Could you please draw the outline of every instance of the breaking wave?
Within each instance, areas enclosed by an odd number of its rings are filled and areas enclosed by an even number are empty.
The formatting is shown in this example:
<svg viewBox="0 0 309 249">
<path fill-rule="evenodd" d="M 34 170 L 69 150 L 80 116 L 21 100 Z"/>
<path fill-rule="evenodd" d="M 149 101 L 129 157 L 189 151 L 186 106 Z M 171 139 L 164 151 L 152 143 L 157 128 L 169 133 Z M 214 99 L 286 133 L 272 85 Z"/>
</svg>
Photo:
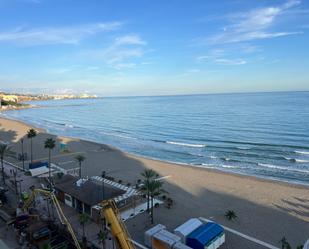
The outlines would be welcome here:
<svg viewBox="0 0 309 249">
<path fill-rule="evenodd" d="M 309 155 L 309 151 L 297 151 L 297 150 L 294 152 L 298 154 Z"/>
<path fill-rule="evenodd" d="M 177 145 L 178 146 L 193 147 L 202 148 L 207 146 L 203 144 L 193 144 L 178 142 L 170 141 L 166 141 L 167 144 Z"/>
<path fill-rule="evenodd" d="M 301 169 L 297 169 L 293 168 L 293 169 L 291 168 L 280 166 L 269 164 L 258 163 L 259 166 L 267 168 L 282 170 L 286 171 L 297 172 L 302 173 L 309 174 L 309 170 Z"/>
</svg>

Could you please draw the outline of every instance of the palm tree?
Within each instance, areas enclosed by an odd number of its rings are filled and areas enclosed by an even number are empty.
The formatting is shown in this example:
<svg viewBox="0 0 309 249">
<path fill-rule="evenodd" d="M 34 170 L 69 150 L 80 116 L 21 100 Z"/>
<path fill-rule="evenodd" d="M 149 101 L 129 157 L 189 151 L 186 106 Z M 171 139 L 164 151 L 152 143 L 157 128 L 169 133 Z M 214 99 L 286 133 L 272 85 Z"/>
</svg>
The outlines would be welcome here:
<svg viewBox="0 0 309 249">
<path fill-rule="evenodd" d="M 149 187 L 149 183 L 155 178 L 157 174 L 154 170 L 150 169 L 145 169 L 141 174 L 142 177 L 144 178 L 142 184 L 143 185 L 141 189 L 146 195 L 147 197 L 147 212 L 151 211 L 150 210 L 149 205 L 150 207 L 150 198 Z"/>
<path fill-rule="evenodd" d="M 160 194 L 167 192 L 161 187 L 163 186 L 163 182 L 155 180 L 151 180 L 149 183 L 149 184 L 148 188 L 151 201 L 151 224 L 155 223 L 154 222 L 154 217 L 153 212 L 154 208 L 153 202 L 155 197 L 162 195 Z"/>
<path fill-rule="evenodd" d="M 51 174 L 51 152 L 53 148 L 54 150 L 55 144 L 55 140 L 51 138 L 48 138 L 45 140 L 44 147 L 49 150 L 49 179 L 50 191 L 52 191 L 52 187 Z"/>
<path fill-rule="evenodd" d="M 36 130 L 32 129 L 29 129 L 27 133 L 27 137 L 30 139 L 31 147 L 30 161 L 33 162 L 33 149 L 32 140 L 35 136 L 36 138 L 37 133 Z"/>
<path fill-rule="evenodd" d="M 89 216 L 87 214 L 83 213 L 79 215 L 79 219 L 80 225 L 82 225 L 83 234 L 82 239 L 82 240 L 84 244 L 85 246 L 85 244 L 87 240 L 86 241 L 85 230 L 85 225 L 88 221 L 89 220 Z"/>
<path fill-rule="evenodd" d="M 225 216 L 227 219 L 231 221 L 232 220 L 236 219 L 237 217 L 236 213 L 232 210 L 228 210 L 225 214 Z"/>
<path fill-rule="evenodd" d="M 81 178 L 82 174 L 82 170 L 81 172 L 82 168 L 82 164 L 81 166 L 82 162 L 86 159 L 86 157 L 80 154 L 81 155 L 78 155 L 74 158 L 78 161 L 79 165 L 79 178 Z"/>
<path fill-rule="evenodd" d="M 102 230 L 100 230 L 98 234 L 98 239 L 99 241 L 102 245 L 102 249 L 104 249 L 105 245 L 105 241 L 107 237 L 107 232 Z"/>
<path fill-rule="evenodd" d="M 0 143 L 0 154 L 1 164 L 1 168 L 3 183 L 5 186 L 5 182 L 4 165 L 4 157 L 8 156 L 12 156 L 16 153 L 10 150 L 12 149 L 8 146 L 8 145 L 4 143 Z"/>
<path fill-rule="evenodd" d="M 291 249 L 291 247 L 286 238 L 285 239 L 285 235 L 279 242 L 281 244 L 281 248 L 284 249 Z"/>
</svg>

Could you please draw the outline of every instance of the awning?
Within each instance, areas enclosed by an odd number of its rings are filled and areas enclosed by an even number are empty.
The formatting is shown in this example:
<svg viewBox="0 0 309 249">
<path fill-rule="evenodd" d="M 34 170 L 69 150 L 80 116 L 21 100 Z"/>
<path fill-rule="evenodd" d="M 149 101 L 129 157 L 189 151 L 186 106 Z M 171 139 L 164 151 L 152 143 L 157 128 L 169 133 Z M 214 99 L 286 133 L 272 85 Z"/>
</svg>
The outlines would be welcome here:
<svg viewBox="0 0 309 249">
<path fill-rule="evenodd" d="M 29 171 L 32 177 L 33 176 L 38 176 L 49 172 L 49 168 L 45 166 L 43 167 L 41 167 L 33 169 L 29 169 Z"/>
</svg>

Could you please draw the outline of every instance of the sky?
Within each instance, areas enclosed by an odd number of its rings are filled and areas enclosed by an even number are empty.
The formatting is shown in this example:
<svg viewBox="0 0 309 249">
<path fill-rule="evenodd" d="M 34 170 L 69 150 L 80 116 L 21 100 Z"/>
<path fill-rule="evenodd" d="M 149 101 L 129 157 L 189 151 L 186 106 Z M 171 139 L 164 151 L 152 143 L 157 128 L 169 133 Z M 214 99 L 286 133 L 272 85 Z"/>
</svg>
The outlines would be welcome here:
<svg viewBox="0 0 309 249">
<path fill-rule="evenodd" d="M 0 90 L 26 92 L 63 93 L 93 93 L 101 96 L 194 94 L 207 93 L 278 91 L 309 91 L 309 0 L 222 0 L 218 1 L 206 0 L 157 0 L 153 1 L 133 0 L 0 0 Z"/>
</svg>

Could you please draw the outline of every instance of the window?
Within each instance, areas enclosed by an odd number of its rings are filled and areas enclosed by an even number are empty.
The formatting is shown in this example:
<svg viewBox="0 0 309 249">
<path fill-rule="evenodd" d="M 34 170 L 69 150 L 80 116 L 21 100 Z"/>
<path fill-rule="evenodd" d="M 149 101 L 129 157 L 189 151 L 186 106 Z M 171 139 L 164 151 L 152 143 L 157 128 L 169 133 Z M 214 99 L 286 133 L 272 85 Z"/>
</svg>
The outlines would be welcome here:
<svg viewBox="0 0 309 249">
<path fill-rule="evenodd" d="M 69 195 L 65 194 L 65 200 L 71 202 L 72 201 L 72 197 Z"/>
</svg>

